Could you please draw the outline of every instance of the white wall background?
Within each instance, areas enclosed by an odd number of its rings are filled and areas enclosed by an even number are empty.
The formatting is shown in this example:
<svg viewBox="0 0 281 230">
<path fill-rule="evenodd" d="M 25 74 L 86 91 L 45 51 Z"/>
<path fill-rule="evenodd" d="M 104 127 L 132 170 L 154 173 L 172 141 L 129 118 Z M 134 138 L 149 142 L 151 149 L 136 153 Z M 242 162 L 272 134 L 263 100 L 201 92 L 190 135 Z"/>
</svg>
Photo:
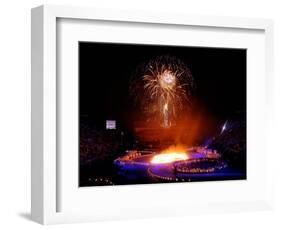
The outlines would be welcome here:
<svg viewBox="0 0 281 230">
<path fill-rule="evenodd" d="M 192 1 L 186 0 L 174 0 L 170 1 L 162 0 L 109 0 L 48 0 L 44 1 L 28 0 L 7 0 L 1 2 L 0 15 L 0 72 L 0 104 L 1 108 L 0 115 L 0 187 L 0 229 L 37 229 L 42 226 L 29 221 L 30 204 L 30 83 L 30 9 L 41 4 L 62 4 L 122 9 L 154 10 L 179 13 L 206 15 L 217 15 L 270 18 L 275 20 L 275 80 L 274 85 L 276 105 L 280 103 L 281 89 L 281 66 L 279 65 L 281 58 L 281 7 L 278 0 L 252 0 L 196 0 Z M 281 215 L 281 171 L 279 166 L 281 151 L 279 149 L 274 166 L 276 171 L 275 177 L 277 182 L 275 188 L 275 197 L 276 209 L 272 212 L 239 213 L 233 214 L 193 216 L 175 218 L 119 221 L 69 225 L 49 226 L 46 228 L 59 229 L 74 229 L 78 228 L 93 229 L 171 229 L 175 228 L 184 229 L 241 229 L 280 229 L 281 225 L 280 219 Z M 279 105 L 275 109 L 274 120 L 276 124 L 274 146 L 276 152 L 281 139 L 280 125 L 281 111 Z"/>
</svg>

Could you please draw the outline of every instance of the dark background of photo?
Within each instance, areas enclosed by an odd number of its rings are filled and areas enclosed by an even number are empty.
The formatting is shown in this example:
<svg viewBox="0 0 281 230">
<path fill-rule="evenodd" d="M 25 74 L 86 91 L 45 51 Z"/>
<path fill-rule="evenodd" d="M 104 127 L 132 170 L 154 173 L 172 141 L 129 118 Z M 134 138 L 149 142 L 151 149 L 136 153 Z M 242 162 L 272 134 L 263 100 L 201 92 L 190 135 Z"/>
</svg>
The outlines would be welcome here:
<svg viewBox="0 0 281 230">
<path fill-rule="evenodd" d="M 139 64 L 160 55 L 166 55 L 175 56 L 184 62 L 190 70 L 194 78 L 196 86 L 195 96 L 206 108 L 209 112 L 222 119 L 226 119 L 236 111 L 246 111 L 246 50 L 240 49 L 211 48 L 195 47 L 180 47 L 172 46 L 121 44 L 79 42 L 79 77 L 80 85 L 79 89 L 80 97 L 80 115 L 88 115 L 100 125 L 104 125 L 105 119 L 111 119 L 122 120 L 126 112 L 131 105 L 132 101 L 128 90 L 131 76 Z"/>
</svg>

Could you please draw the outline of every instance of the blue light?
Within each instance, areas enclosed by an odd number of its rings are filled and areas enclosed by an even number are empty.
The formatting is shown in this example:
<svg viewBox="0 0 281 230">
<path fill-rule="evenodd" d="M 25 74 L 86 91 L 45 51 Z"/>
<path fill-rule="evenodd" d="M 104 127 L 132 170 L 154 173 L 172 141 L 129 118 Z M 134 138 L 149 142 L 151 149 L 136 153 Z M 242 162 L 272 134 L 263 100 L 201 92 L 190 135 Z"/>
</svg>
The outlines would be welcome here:
<svg viewBox="0 0 281 230">
<path fill-rule="evenodd" d="M 221 134 L 226 130 L 227 126 L 227 120 L 222 127 L 221 132 Z"/>
</svg>

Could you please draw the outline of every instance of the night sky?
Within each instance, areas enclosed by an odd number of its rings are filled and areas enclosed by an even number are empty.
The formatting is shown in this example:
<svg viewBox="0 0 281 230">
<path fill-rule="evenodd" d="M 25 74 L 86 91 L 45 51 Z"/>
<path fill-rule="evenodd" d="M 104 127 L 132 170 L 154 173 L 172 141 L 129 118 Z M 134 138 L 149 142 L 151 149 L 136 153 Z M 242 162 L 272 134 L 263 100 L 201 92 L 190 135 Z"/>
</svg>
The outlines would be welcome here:
<svg viewBox="0 0 281 230">
<path fill-rule="evenodd" d="M 192 73 L 196 86 L 196 90 L 194 96 L 206 109 L 210 113 L 221 120 L 226 119 L 239 111 L 246 111 L 246 50 L 242 49 L 208 48 L 167 46 L 147 45 L 123 44 L 95 43 L 91 42 L 79 42 L 79 78 L 80 110 L 80 117 L 85 115 L 98 126 L 105 126 L 105 120 L 112 119 L 125 122 L 128 110 L 132 107 L 132 99 L 129 95 L 129 83 L 132 75 L 138 65 L 160 55 L 168 55 L 175 56 L 185 63 Z"/>
</svg>

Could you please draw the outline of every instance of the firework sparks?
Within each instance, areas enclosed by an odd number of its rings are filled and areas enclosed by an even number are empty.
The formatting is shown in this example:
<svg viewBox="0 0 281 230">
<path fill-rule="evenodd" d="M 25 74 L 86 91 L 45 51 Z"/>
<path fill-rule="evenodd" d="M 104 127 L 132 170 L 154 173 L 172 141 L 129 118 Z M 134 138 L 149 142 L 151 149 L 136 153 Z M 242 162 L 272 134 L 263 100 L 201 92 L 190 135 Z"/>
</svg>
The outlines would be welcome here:
<svg viewBox="0 0 281 230">
<path fill-rule="evenodd" d="M 169 127 L 170 125 L 169 120 L 169 116 L 168 105 L 167 102 L 164 106 L 163 113 L 164 120 L 163 125 L 165 127 Z"/>
<path fill-rule="evenodd" d="M 141 71 L 138 73 L 133 82 L 131 88 L 132 93 L 140 104 L 145 112 L 151 114 L 155 119 L 160 119 L 163 127 L 170 127 L 177 117 L 178 114 L 182 109 L 184 103 L 189 102 L 192 86 L 193 88 L 193 79 L 189 70 L 185 64 L 177 58 L 169 56 L 159 56 L 151 60 L 142 67 Z"/>
</svg>

